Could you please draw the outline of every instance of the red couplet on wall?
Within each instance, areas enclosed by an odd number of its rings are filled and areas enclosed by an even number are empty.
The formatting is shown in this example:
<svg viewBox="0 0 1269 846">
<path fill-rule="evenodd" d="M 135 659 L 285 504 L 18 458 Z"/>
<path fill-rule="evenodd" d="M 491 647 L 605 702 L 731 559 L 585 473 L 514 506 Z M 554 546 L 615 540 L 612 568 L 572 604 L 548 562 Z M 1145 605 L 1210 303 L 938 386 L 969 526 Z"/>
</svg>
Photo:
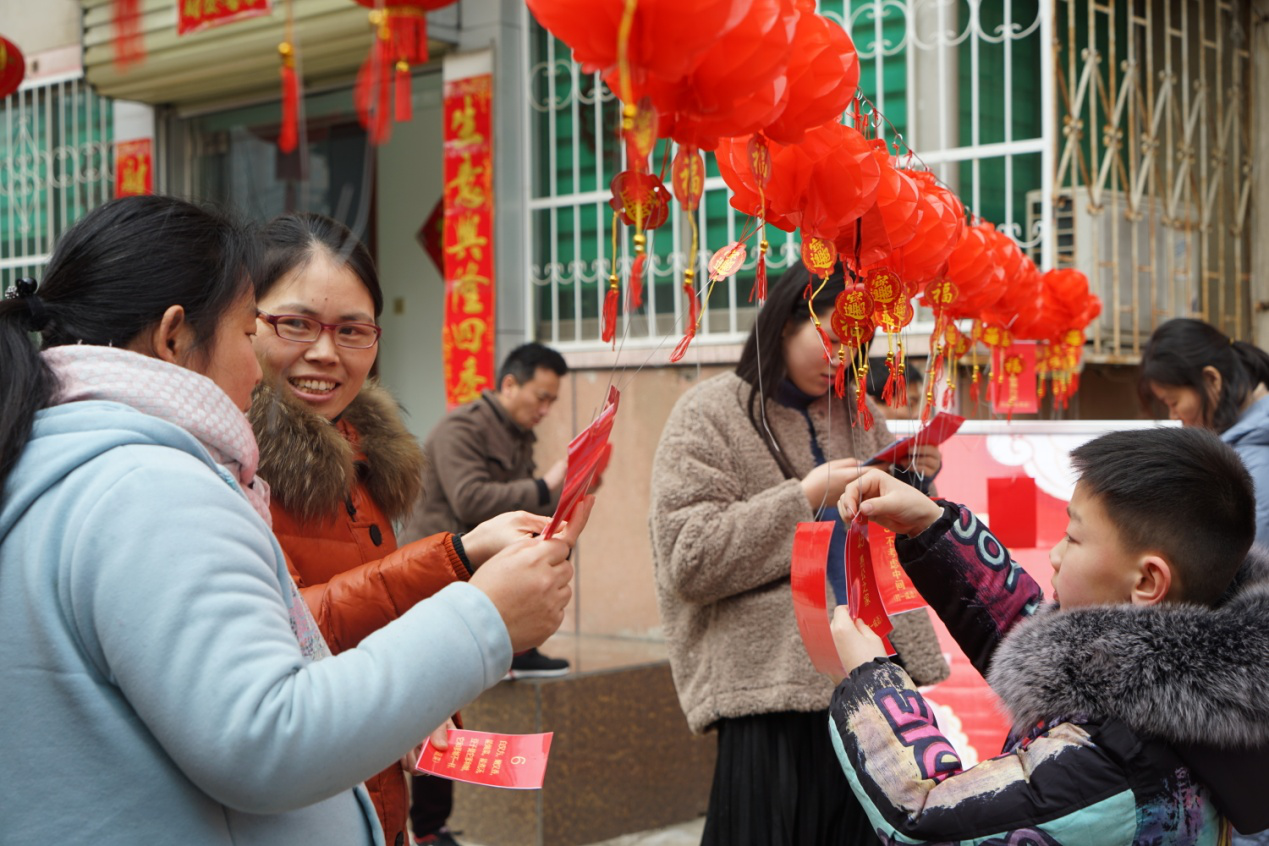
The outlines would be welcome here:
<svg viewBox="0 0 1269 846">
<path fill-rule="evenodd" d="M 248 18 L 270 14 L 272 7 L 271 0 L 177 0 L 177 34 L 182 35 Z"/>
<path fill-rule="evenodd" d="M 115 143 L 115 172 L 116 176 L 115 197 L 121 197 L 153 194 L 153 170 L 152 141 L 148 138 Z"/>
<path fill-rule="evenodd" d="M 445 295 L 443 333 L 443 365 L 448 407 L 452 408 L 476 399 L 484 389 L 494 388 L 494 249 L 493 238 L 492 75 L 484 74 L 445 82 L 443 108 L 444 134 L 444 213 L 443 236 Z"/>
</svg>

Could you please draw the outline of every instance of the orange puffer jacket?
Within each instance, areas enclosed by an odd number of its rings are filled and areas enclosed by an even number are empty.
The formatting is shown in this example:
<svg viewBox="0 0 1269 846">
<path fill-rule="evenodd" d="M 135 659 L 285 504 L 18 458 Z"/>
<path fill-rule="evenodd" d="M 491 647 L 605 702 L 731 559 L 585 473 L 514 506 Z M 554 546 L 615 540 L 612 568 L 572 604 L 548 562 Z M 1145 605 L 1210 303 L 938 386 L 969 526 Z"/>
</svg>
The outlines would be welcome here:
<svg viewBox="0 0 1269 846">
<path fill-rule="evenodd" d="M 430 536 L 398 549 L 392 523 L 408 511 L 421 483 L 422 456 L 417 443 L 401 422 L 395 401 L 383 390 L 368 384 L 335 425 L 266 386 L 258 391 L 250 414 L 261 449 L 260 476 L 271 484 L 274 532 L 287 558 L 288 566 L 334 654 L 355 646 L 364 638 L 453 581 L 468 579 L 469 572 L 450 533 Z M 409 807 L 408 789 L 401 765 L 396 763 L 366 782 L 389 845 L 404 843 Z"/>
</svg>

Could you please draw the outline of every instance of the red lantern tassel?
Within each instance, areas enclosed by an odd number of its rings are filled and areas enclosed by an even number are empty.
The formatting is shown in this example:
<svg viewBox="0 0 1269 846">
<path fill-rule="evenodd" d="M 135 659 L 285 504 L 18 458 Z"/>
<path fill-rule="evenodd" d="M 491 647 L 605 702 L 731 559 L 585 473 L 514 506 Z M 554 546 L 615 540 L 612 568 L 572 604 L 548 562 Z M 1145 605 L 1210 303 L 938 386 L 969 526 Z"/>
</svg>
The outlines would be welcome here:
<svg viewBox="0 0 1269 846">
<path fill-rule="evenodd" d="M 615 338 L 619 292 L 619 288 L 616 278 L 612 277 L 610 281 L 610 286 L 606 294 L 603 310 L 603 321 L 601 339 L 605 342 L 611 342 L 615 345 Z"/>
<path fill-rule="evenodd" d="M 767 241 L 763 240 L 760 245 L 759 255 L 756 268 L 755 281 L 749 296 L 749 302 L 753 302 L 756 296 L 759 305 L 764 304 L 767 297 L 768 285 L 768 280 L 765 256 L 769 246 Z"/>
<path fill-rule="evenodd" d="M 694 285 L 694 278 L 695 274 L 693 270 L 689 269 L 684 271 L 683 291 L 687 295 L 689 316 L 686 332 L 670 356 L 670 362 L 676 362 L 682 359 L 695 336 L 700 312 L 700 306 Z"/>
<path fill-rule="evenodd" d="M 278 141 L 279 150 L 284 153 L 290 153 L 295 150 L 298 142 L 298 108 L 299 90 L 298 81 L 291 52 L 291 44 L 283 44 L 283 63 L 281 71 L 282 83 L 282 93 L 281 124 Z"/>
<path fill-rule="evenodd" d="M 897 407 L 898 403 L 895 400 L 896 378 L 896 366 L 893 356 L 888 354 L 886 361 L 886 365 L 888 373 L 887 380 L 883 388 L 882 395 L 883 402 L 892 407 Z"/>
<path fill-rule="evenodd" d="M 843 344 L 839 349 L 838 356 L 838 366 L 834 378 L 834 388 L 835 394 L 839 399 L 844 398 L 846 386 L 846 372 L 847 368 L 846 359 L 846 348 Z"/>
<path fill-rule="evenodd" d="M 686 353 L 695 335 L 694 323 L 679 342 L 671 354 L 669 359 L 671 363 L 679 362 Z"/>
<path fill-rule="evenodd" d="M 646 261 L 645 253 L 639 253 L 632 264 L 628 290 L 627 312 L 637 310 L 643 305 L 643 293 L 642 276 Z"/>
<path fill-rule="evenodd" d="M 874 418 L 866 403 L 866 394 L 861 385 L 857 385 L 856 390 L 857 402 L 856 406 L 858 422 L 862 425 L 865 431 L 870 430 L 874 423 Z M 860 373 L 860 379 L 864 379 L 864 374 Z"/>
<path fill-rule="evenodd" d="M 407 122 L 412 120 L 412 82 L 408 62 L 401 60 L 396 63 L 395 90 L 395 117 L 397 122 Z"/>
<path fill-rule="evenodd" d="M 823 354 L 826 362 L 831 362 L 831 341 L 828 335 L 818 320 L 815 324 L 823 345 Z"/>
<path fill-rule="evenodd" d="M 980 397 L 979 387 L 980 379 L 979 365 L 974 365 L 970 390 L 970 397 L 972 402 L 978 402 Z"/>
<path fill-rule="evenodd" d="M 388 140 L 390 134 L 391 76 L 394 63 L 390 54 L 390 42 L 377 33 L 370 53 L 358 74 L 354 95 L 355 104 L 361 124 L 367 131 L 371 144 L 376 146 Z"/>
</svg>

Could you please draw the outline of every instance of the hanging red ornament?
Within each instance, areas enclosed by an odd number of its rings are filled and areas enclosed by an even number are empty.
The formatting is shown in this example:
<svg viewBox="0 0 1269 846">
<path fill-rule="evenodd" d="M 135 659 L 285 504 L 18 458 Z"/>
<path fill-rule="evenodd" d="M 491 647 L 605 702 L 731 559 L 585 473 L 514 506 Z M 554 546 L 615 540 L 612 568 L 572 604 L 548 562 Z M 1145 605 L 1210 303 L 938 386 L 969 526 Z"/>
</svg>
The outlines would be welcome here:
<svg viewBox="0 0 1269 846">
<path fill-rule="evenodd" d="M 689 267 L 684 270 L 682 288 L 687 299 L 688 317 L 684 335 L 669 357 L 672 363 L 682 359 L 695 336 L 700 313 L 699 302 L 694 282 L 700 249 L 697 215 L 702 197 L 705 174 L 704 160 L 699 151 L 691 147 L 680 147 L 674 159 L 671 170 L 671 182 L 674 196 L 689 220 L 692 236 L 689 258 Z"/>
<path fill-rule="evenodd" d="M 141 28 L 141 0 L 113 0 L 114 60 L 116 66 L 122 71 L 135 64 L 139 64 L 145 57 L 145 46 Z"/>
<path fill-rule="evenodd" d="M 17 91 L 25 75 L 25 58 L 16 45 L 7 39 L 0 37 L 0 98 L 7 97 Z"/>
<path fill-rule="evenodd" d="M 299 86 L 296 72 L 293 45 L 288 41 L 278 45 L 281 62 L 282 97 L 281 120 L 278 141 L 279 150 L 284 153 L 290 153 L 295 150 L 298 142 L 298 114 Z"/>
<path fill-rule="evenodd" d="M 843 228 L 837 240 L 838 249 L 858 270 L 886 259 L 899 248 L 911 241 L 917 235 L 920 213 L 918 202 L 919 192 L 915 182 L 895 167 L 884 140 L 875 138 L 871 143 L 872 154 L 878 166 L 879 181 L 874 203 L 862 213 L 858 226 Z"/>
<path fill-rule="evenodd" d="M 410 120 L 412 116 L 411 66 L 425 64 L 429 59 L 426 12 L 453 4 L 458 0 L 355 0 L 358 4 L 370 9 L 369 20 L 375 32 L 371 50 L 358 75 L 354 95 L 354 102 L 361 124 L 367 130 L 371 144 L 380 145 L 390 138 L 391 116 L 389 108 L 395 88 L 395 115 L 398 122 Z"/>
</svg>

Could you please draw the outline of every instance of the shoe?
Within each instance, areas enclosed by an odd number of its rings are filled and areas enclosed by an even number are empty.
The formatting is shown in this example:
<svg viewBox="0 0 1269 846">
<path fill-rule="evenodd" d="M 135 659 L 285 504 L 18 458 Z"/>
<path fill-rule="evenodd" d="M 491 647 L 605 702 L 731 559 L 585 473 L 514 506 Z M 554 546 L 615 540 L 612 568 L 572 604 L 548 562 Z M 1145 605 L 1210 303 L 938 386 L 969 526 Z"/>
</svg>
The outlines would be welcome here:
<svg viewBox="0 0 1269 846">
<path fill-rule="evenodd" d="M 566 659 L 552 658 L 544 655 L 535 648 L 513 656 L 511 668 L 504 678 L 508 680 L 531 678 L 546 678 L 566 675 L 569 671 L 570 664 Z"/>
<path fill-rule="evenodd" d="M 417 846 L 461 846 L 454 837 L 455 832 L 452 832 L 448 827 L 444 827 L 437 831 L 422 837 L 414 837 L 414 843 Z"/>
</svg>

